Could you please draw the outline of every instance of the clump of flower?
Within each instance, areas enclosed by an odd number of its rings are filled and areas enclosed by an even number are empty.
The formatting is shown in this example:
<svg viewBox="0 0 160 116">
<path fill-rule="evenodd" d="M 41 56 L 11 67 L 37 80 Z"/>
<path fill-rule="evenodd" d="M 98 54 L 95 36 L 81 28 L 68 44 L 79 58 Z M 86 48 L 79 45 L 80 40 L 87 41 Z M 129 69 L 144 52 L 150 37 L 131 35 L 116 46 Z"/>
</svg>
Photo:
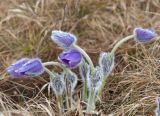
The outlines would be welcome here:
<svg viewBox="0 0 160 116">
<path fill-rule="evenodd" d="M 139 43 L 145 43 L 150 41 L 157 36 L 156 32 L 152 29 L 135 28 L 132 35 L 130 35 L 124 38 L 118 42 L 116 44 L 111 51 L 112 52 L 101 52 L 97 66 L 94 66 L 94 65 L 91 59 L 87 53 L 80 47 L 76 44 L 77 39 L 76 36 L 70 33 L 57 30 L 52 31 L 51 39 L 63 49 L 62 53 L 59 54 L 58 58 L 58 62 L 54 61 L 51 61 L 42 63 L 40 59 L 38 58 L 32 58 L 34 59 L 27 58 L 23 58 L 19 60 L 18 61 L 7 68 L 7 72 L 11 75 L 12 78 L 19 78 L 27 76 L 31 76 L 31 77 L 40 75 L 45 71 L 49 74 L 50 78 L 50 82 L 49 84 L 55 94 L 57 99 L 57 103 L 59 107 L 60 115 L 64 115 L 63 114 L 66 110 L 67 109 L 73 109 L 73 110 L 77 107 L 76 100 L 73 96 L 76 92 L 76 87 L 79 79 L 80 80 L 81 80 L 83 84 L 81 97 L 80 96 L 81 100 L 87 103 L 85 112 L 88 113 L 93 113 L 95 110 L 95 103 L 98 97 L 100 97 L 107 78 L 113 70 L 115 62 L 115 53 L 118 48 L 125 42 L 131 39 L 132 39 Z M 63 71 L 58 73 L 52 71 L 46 67 L 50 65 L 56 66 L 61 67 Z M 81 74 L 76 73 L 71 70 L 75 68 L 79 68 L 79 73 Z M 156 112 L 159 113 L 159 97 L 157 101 L 158 106 Z"/>
</svg>

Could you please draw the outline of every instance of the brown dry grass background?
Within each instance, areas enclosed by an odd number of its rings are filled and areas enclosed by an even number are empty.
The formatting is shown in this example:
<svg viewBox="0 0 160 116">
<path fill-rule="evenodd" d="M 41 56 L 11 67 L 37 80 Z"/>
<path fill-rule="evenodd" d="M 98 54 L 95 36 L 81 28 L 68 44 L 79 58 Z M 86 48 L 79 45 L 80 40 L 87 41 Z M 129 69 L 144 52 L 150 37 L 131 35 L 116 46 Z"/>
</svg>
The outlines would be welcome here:
<svg viewBox="0 0 160 116">
<path fill-rule="evenodd" d="M 54 116 L 57 112 L 57 108 L 53 93 L 48 95 L 48 90 L 41 87 L 48 82 L 48 76 L 44 74 L 41 77 L 10 80 L 9 81 L 8 76 L 5 71 L 5 68 L 18 59 L 22 57 L 39 57 L 44 61 L 55 60 L 61 49 L 50 40 L 51 30 L 58 29 L 74 33 L 78 38 L 78 44 L 88 52 L 96 64 L 100 51 L 109 51 L 118 40 L 132 33 L 133 29 L 138 26 L 147 27 L 154 27 L 159 34 L 160 18 L 160 0 L 0 0 L 0 74 L 1 78 L 0 83 L 0 111 L 6 116 Z M 105 116 L 154 116 L 155 104 L 155 98 L 160 95 L 160 65 L 159 40 L 156 41 L 145 45 L 140 45 L 131 41 L 125 44 L 116 52 L 116 65 L 114 70 L 107 80 L 106 85 L 103 91 L 102 100 L 97 103 L 97 110 L 101 110 Z M 72 115 L 68 113 L 68 116 Z"/>
</svg>

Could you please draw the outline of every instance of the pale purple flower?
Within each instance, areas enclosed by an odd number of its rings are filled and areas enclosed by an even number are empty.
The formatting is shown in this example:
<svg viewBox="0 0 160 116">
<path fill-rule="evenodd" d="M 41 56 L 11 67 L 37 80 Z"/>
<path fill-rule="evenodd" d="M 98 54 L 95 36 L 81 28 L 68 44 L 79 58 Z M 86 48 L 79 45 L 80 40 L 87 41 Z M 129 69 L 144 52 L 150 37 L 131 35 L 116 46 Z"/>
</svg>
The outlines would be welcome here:
<svg viewBox="0 0 160 116">
<path fill-rule="evenodd" d="M 56 30 L 54 31 L 52 31 L 51 39 L 57 44 L 61 47 L 66 49 L 67 48 L 71 47 L 76 41 L 77 40 L 75 36 L 76 35 L 74 35 L 70 33 L 65 32 L 58 30 L 60 31 Z"/>
<path fill-rule="evenodd" d="M 24 65 L 24 64 L 28 62 L 30 60 L 27 58 L 23 58 L 19 60 L 15 63 L 11 65 L 7 68 L 7 72 L 12 76 L 15 77 L 20 77 L 24 75 L 15 71 L 20 68 Z"/>
<path fill-rule="evenodd" d="M 43 73 L 44 72 L 44 68 L 42 64 L 40 59 L 36 58 L 33 59 L 23 58 L 19 60 L 18 61 L 7 68 L 7 72 L 14 78 L 16 78 L 26 76 L 37 76 Z"/>
<path fill-rule="evenodd" d="M 145 43 L 151 41 L 153 38 L 157 36 L 157 34 L 154 29 L 144 29 L 140 27 L 139 28 L 135 28 L 134 30 L 135 40 L 140 43 Z"/>
<path fill-rule="evenodd" d="M 78 66 L 81 62 L 82 56 L 80 52 L 78 50 L 74 49 L 70 49 L 65 51 L 64 51 L 59 55 L 58 60 L 67 67 L 70 68 L 74 68 Z"/>
</svg>

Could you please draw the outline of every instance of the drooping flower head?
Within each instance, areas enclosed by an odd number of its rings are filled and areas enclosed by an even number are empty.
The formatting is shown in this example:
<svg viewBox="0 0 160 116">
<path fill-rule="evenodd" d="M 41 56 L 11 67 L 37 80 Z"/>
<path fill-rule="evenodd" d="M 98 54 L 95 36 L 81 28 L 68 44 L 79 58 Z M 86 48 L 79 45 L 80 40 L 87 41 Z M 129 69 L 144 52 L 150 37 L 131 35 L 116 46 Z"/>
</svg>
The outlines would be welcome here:
<svg viewBox="0 0 160 116">
<path fill-rule="evenodd" d="M 51 39 L 57 44 L 61 47 L 65 49 L 70 47 L 75 43 L 77 39 L 76 39 L 75 35 L 74 35 L 70 33 L 65 32 L 58 30 L 60 31 L 56 30 L 54 31 L 52 31 Z"/>
<path fill-rule="evenodd" d="M 11 78 L 16 78 L 26 76 L 37 76 L 43 73 L 44 72 L 44 68 L 42 64 L 40 59 L 36 58 L 32 59 L 27 58 L 23 58 L 19 60 L 18 61 L 7 68 L 7 72 L 13 77 Z"/>
<path fill-rule="evenodd" d="M 67 67 L 70 68 L 76 68 L 81 62 L 82 56 L 80 52 L 78 50 L 74 49 L 71 49 L 64 51 L 59 55 L 58 60 Z"/>
<path fill-rule="evenodd" d="M 20 77 L 24 75 L 20 73 L 18 73 L 15 71 L 20 68 L 24 65 L 24 64 L 28 62 L 30 60 L 27 58 L 23 58 L 19 60 L 15 63 L 11 65 L 7 68 L 7 72 L 12 76 L 15 77 Z"/>
<path fill-rule="evenodd" d="M 135 38 L 135 40 L 140 43 L 145 43 L 151 41 L 154 37 L 158 36 L 157 35 L 154 29 L 144 29 L 140 27 L 141 28 L 135 28 L 133 34 L 134 32 Z"/>
</svg>

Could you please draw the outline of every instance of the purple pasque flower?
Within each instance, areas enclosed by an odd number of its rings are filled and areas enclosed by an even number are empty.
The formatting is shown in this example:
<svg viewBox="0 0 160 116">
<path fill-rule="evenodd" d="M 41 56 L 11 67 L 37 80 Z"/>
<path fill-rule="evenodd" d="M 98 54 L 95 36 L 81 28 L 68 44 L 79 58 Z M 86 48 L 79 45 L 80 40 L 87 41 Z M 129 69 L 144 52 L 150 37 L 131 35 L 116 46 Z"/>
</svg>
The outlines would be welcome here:
<svg viewBox="0 0 160 116">
<path fill-rule="evenodd" d="M 74 68 L 78 66 L 81 62 L 82 56 L 80 52 L 78 50 L 74 49 L 70 49 L 65 51 L 64 51 L 59 55 L 58 60 L 67 67 L 70 68 Z"/>
<path fill-rule="evenodd" d="M 43 73 L 44 72 L 44 68 L 40 59 L 36 58 L 32 59 L 27 58 L 23 58 L 19 60 L 18 61 L 7 68 L 7 72 L 14 78 L 16 78 L 26 76 L 37 76 Z"/>
<path fill-rule="evenodd" d="M 135 38 L 135 40 L 140 43 L 145 43 L 151 41 L 155 36 L 156 38 L 157 34 L 154 29 L 144 29 L 140 27 L 139 28 L 135 28 L 133 34 L 134 32 Z"/>
<path fill-rule="evenodd" d="M 56 30 L 52 31 L 51 39 L 57 44 L 61 47 L 66 49 L 67 48 L 71 47 L 76 41 L 77 40 L 75 36 L 76 35 L 74 35 L 70 33 L 64 32 L 59 30 Z"/>
<path fill-rule="evenodd" d="M 23 65 L 29 61 L 29 59 L 27 58 L 23 58 L 19 60 L 15 63 L 11 65 L 7 68 L 7 72 L 14 77 L 20 77 L 23 75 L 21 74 L 16 72 L 16 69 L 18 69 L 23 66 Z"/>
</svg>

